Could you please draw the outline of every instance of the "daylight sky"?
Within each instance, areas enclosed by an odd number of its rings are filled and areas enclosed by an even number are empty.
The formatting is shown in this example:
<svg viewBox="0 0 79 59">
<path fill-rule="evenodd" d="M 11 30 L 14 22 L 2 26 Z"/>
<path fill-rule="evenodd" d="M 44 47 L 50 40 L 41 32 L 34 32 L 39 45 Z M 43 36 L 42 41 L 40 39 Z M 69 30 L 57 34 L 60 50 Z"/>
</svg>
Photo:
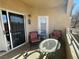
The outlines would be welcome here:
<svg viewBox="0 0 79 59">
<path fill-rule="evenodd" d="M 79 0 L 72 0 L 74 1 L 74 5 L 75 5 L 72 11 L 72 15 L 74 15 L 78 13 L 79 11 Z"/>
</svg>

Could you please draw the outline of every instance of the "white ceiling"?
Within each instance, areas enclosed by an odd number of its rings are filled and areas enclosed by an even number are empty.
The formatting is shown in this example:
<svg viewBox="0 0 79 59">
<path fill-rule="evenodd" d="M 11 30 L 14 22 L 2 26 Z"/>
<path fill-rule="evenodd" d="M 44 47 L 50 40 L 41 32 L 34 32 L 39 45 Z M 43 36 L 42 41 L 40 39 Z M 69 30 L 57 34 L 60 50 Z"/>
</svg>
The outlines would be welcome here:
<svg viewBox="0 0 79 59">
<path fill-rule="evenodd" d="M 34 8 L 51 8 L 64 5 L 64 0 L 21 0 L 21 1 L 30 6 Z"/>
</svg>

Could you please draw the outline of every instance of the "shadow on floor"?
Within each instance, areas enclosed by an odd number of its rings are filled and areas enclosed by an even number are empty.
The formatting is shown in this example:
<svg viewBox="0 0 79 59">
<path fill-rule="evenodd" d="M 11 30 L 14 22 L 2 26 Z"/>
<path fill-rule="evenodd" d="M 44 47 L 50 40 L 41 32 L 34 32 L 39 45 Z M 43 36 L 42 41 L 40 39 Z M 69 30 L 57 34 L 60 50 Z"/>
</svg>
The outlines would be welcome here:
<svg viewBox="0 0 79 59">
<path fill-rule="evenodd" d="M 0 59 L 24 59 L 23 56 L 24 53 L 25 55 L 25 51 L 29 51 L 27 52 L 32 51 L 34 51 L 32 50 L 38 49 L 38 45 L 34 46 L 31 47 L 31 49 L 30 51 L 29 44 L 27 44 L 19 48 L 14 50 L 15 51 L 10 52 L 5 55 L 1 57 L 0 58 Z M 61 47 L 61 49 L 60 49 L 53 54 L 52 57 L 53 55 L 53 59 L 66 59 L 66 55 L 65 44 L 64 40 L 60 39 Z M 21 57 L 22 58 L 20 58 L 20 57 Z"/>
</svg>

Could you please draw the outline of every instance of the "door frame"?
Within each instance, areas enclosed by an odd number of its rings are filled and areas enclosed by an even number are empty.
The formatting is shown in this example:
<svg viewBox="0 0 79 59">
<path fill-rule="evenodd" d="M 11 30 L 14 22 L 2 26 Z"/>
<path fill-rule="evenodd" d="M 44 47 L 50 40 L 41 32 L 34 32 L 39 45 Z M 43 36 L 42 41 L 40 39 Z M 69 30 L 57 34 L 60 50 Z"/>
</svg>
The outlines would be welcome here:
<svg viewBox="0 0 79 59">
<path fill-rule="evenodd" d="M 40 24 L 40 17 L 46 17 L 47 18 L 46 25 L 47 23 L 46 28 L 46 34 L 48 38 L 49 30 L 49 16 L 38 16 L 38 32 L 40 32 L 40 27 L 41 29 Z"/>
<path fill-rule="evenodd" d="M 11 46 L 12 49 L 10 50 L 13 50 L 25 44 L 28 40 L 28 28 L 27 23 L 28 25 L 27 21 L 27 17 L 26 19 L 27 14 L 16 11 L 9 10 L 4 8 L 0 8 L 1 18 L 1 24 L 3 32 L 4 34 L 5 28 L 4 30 L 4 25 L 2 19 L 3 19 L 2 16 L 2 12 L 1 11 L 3 10 L 7 12 L 7 16 L 8 20 L 9 30 L 9 32 L 11 28 L 10 27 L 9 17 L 8 16 L 9 16 L 8 13 L 9 12 L 21 15 L 23 15 L 24 19 L 24 25 L 25 37 L 25 42 L 22 44 L 18 46 L 13 48 L 12 36 L 10 32 L 11 44 L 12 48 Z M 5 40 L 7 41 L 6 38 Z M 26 39 L 27 39 L 27 40 L 26 41 Z"/>
<path fill-rule="evenodd" d="M 0 25 L 2 29 L 2 31 L 4 38 L 5 50 L 8 51 L 7 46 L 6 40 L 7 42 L 6 37 L 6 36 L 4 32 L 5 31 L 4 26 L 2 19 L 3 19 L 2 16 L 2 11 L 1 13 L 2 10 L 0 8 Z"/>
</svg>

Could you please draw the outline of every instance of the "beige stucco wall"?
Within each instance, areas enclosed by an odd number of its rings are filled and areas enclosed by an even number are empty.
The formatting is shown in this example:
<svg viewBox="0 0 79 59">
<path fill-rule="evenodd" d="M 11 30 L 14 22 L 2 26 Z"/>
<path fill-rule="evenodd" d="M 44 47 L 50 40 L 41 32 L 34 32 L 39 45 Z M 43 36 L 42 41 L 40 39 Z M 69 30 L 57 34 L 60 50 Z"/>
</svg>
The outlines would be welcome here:
<svg viewBox="0 0 79 59">
<path fill-rule="evenodd" d="M 55 29 L 63 30 L 64 29 L 69 26 L 69 15 L 68 17 L 66 13 L 63 8 L 64 7 L 59 6 L 61 7 L 50 9 L 42 9 L 44 10 L 40 9 L 33 9 L 31 15 L 32 16 L 31 19 L 31 25 L 29 25 L 30 31 L 33 30 L 38 30 L 38 16 L 49 16 L 49 26 L 48 24 L 49 28 L 49 33 Z"/>
<path fill-rule="evenodd" d="M 31 24 L 28 24 L 28 29 L 29 31 L 38 30 L 38 16 L 49 16 L 49 33 L 55 29 L 63 30 L 64 29 L 67 27 L 69 27 L 70 23 L 69 22 L 69 17 L 65 12 L 62 6 L 55 7 L 51 9 L 39 9 L 31 8 L 31 7 L 27 5 L 22 2 L 21 2 L 18 0 L 6 0 L 8 1 L 4 0 L 0 0 L 0 8 L 3 8 L 14 11 L 24 13 L 25 13 L 27 17 L 28 14 L 31 14 Z"/>
<path fill-rule="evenodd" d="M 55 29 L 65 29 L 65 27 L 69 26 L 69 19 L 63 8 L 64 7 L 59 6 L 51 9 L 44 9 L 46 10 L 42 9 L 38 9 L 30 8 L 30 6 L 26 5 L 18 0 L 6 0 L 8 1 L 4 0 L 0 0 L 0 8 L 3 8 L 11 10 L 18 12 L 24 13 L 28 15 L 29 14 L 31 14 L 32 18 L 31 16 L 31 24 L 28 25 L 29 32 L 30 31 L 39 29 L 38 28 L 38 16 L 49 16 L 49 32 L 50 32 Z"/>
</svg>

